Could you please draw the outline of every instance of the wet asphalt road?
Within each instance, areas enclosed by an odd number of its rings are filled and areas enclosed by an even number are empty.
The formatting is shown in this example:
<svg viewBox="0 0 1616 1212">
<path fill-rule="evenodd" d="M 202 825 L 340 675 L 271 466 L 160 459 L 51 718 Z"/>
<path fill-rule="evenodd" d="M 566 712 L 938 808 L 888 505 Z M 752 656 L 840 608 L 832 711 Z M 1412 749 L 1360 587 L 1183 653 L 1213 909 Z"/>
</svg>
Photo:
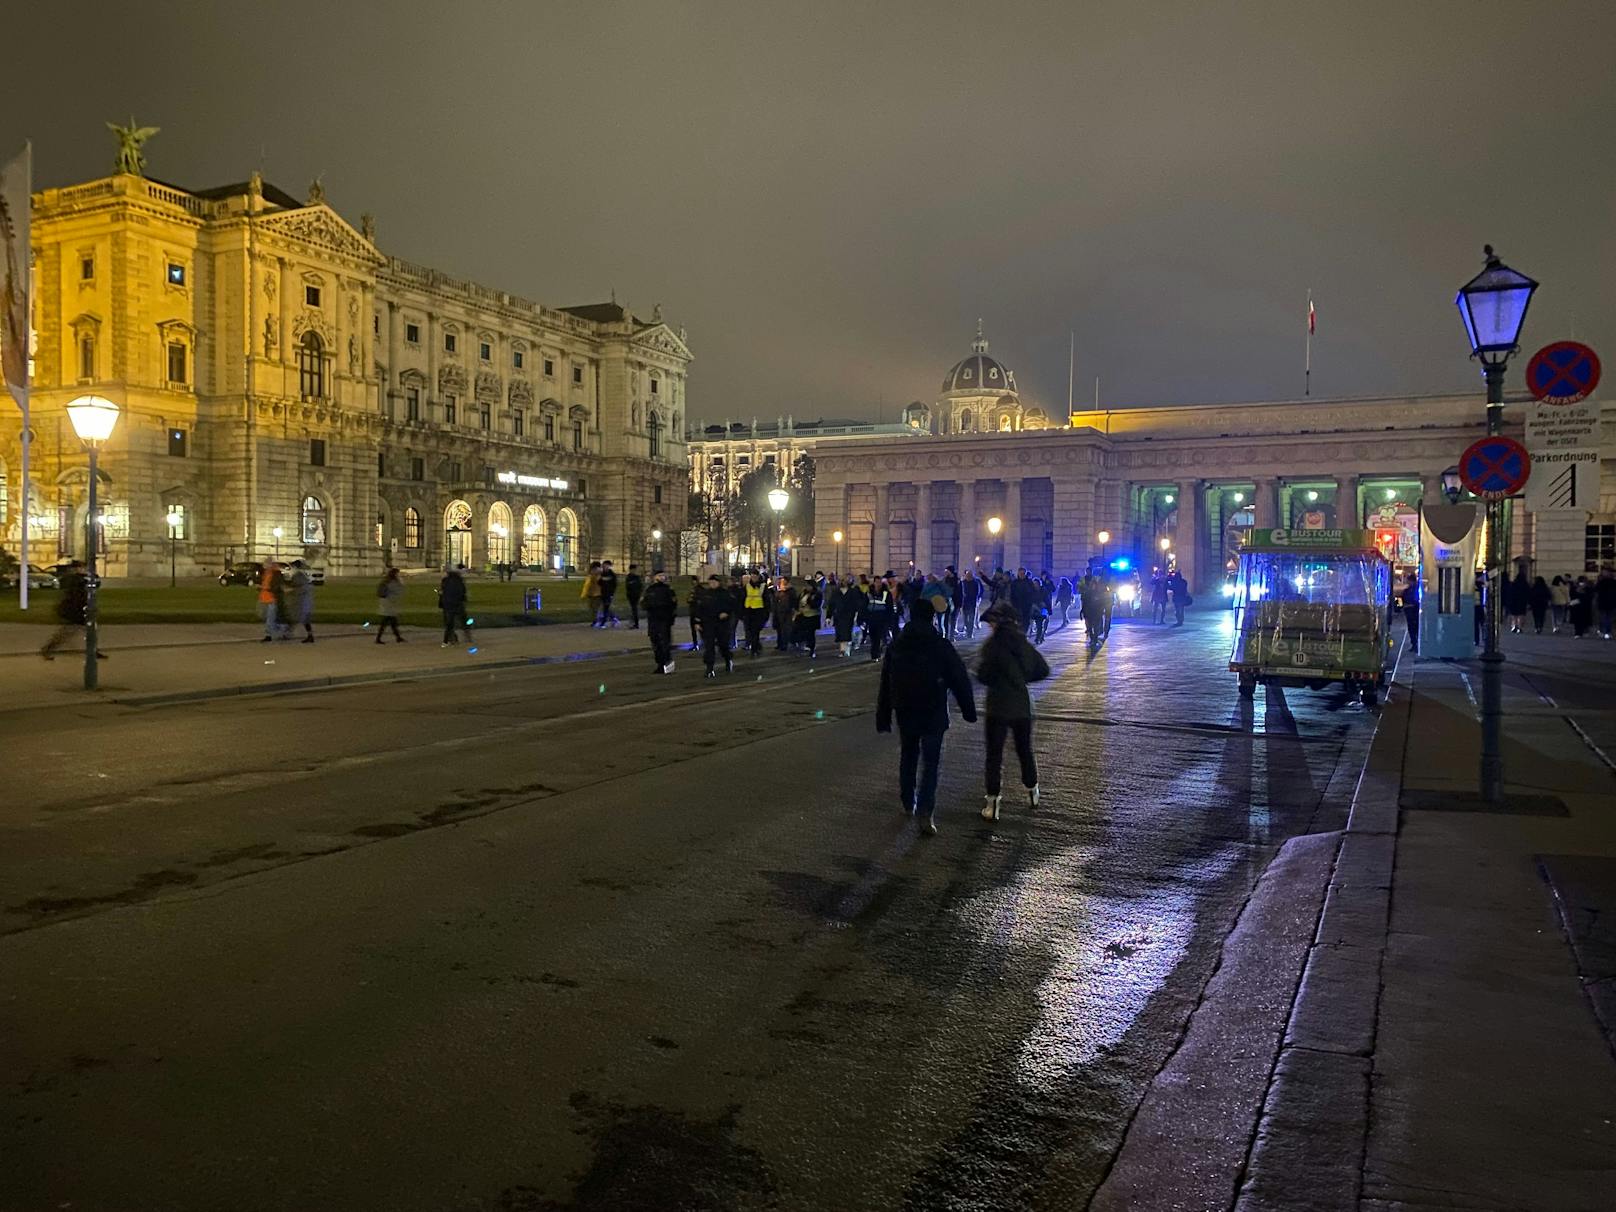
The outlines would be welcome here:
<svg viewBox="0 0 1616 1212">
<path fill-rule="evenodd" d="M 1337 764 L 1360 762 L 1373 718 L 1337 695 L 1296 692 L 1239 703 L 1217 616 L 1178 630 L 1123 623 L 1092 660 L 1074 630 L 1051 638 L 1037 743 L 1045 799 L 1030 813 L 1011 787 L 1003 822 L 981 822 L 979 730 L 955 722 L 945 753 L 937 838 L 920 838 L 895 802 L 895 741 L 873 734 L 873 670 L 865 663 L 767 657 L 714 686 L 684 657 L 674 678 L 651 678 L 640 658 L 252 700 L 0 716 L 3 745 L 61 773 L 0 808 L 0 1007 L 0 1209 L 1075 1208 L 1098 1187 L 1143 1090 L 1173 1048 L 1251 887 L 1287 837 L 1341 826 L 1347 803 L 1324 796 Z"/>
</svg>

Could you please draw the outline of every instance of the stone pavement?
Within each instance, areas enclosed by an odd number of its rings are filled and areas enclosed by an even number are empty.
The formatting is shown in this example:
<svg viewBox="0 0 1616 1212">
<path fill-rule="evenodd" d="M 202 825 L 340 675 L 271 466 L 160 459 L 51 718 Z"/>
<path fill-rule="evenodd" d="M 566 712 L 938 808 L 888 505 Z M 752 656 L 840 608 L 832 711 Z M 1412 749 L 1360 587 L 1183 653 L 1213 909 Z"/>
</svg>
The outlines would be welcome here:
<svg viewBox="0 0 1616 1212">
<path fill-rule="evenodd" d="M 100 690 L 87 693 L 82 686 L 83 647 L 59 651 L 56 661 L 46 662 L 37 655 L 49 629 L 27 624 L 0 624 L 0 712 L 82 704 L 87 698 L 133 705 L 407 678 L 438 676 L 643 651 L 650 660 L 647 633 L 624 626 L 603 631 L 579 623 L 477 630 L 472 644 L 442 648 L 438 629 L 403 626 L 406 643 L 374 644 L 374 629 L 350 626 L 323 628 L 315 645 L 292 641 L 263 644 L 260 624 L 116 625 L 101 628 L 100 647 L 110 655 L 100 666 Z"/>
</svg>

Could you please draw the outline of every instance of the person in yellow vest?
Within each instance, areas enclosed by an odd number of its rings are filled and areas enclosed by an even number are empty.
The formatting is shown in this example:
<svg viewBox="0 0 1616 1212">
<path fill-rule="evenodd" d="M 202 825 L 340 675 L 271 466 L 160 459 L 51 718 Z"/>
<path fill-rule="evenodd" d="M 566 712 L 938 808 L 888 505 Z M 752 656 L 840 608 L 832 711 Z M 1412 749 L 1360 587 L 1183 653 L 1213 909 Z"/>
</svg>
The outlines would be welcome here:
<svg viewBox="0 0 1616 1212">
<path fill-rule="evenodd" d="M 589 565 L 581 590 L 580 598 L 587 603 L 590 613 L 591 627 L 600 626 L 602 592 L 600 583 L 601 565 L 600 561 L 592 561 Z"/>
<path fill-rule="evenodd" d="M 742 586 L 742 613 L 746 631 L 746 642 L 748 650 L 754 658 L 762 654 L 761 632 L 769 613 L 762 577 L 757 572 L 747 573 Z"/>
</svg>

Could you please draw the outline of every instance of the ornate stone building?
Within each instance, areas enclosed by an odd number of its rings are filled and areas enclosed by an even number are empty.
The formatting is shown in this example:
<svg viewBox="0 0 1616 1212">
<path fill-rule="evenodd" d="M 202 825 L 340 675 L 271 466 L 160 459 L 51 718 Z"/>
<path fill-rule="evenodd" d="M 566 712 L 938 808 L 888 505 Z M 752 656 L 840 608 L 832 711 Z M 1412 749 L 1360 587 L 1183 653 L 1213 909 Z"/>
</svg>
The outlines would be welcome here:
<svg viewBox="0 0 1616 1212">
<path fill-rule="evenodd" d="M 369 215 L 355 229 L 327 204 L 317 182 L 304 202 L 260 181 L 189 191 L 122 171 L 103 179 L 34 196 L 33 498 L 25 510 L 18 494 L 19 425 L 14 411 L 0 423 L 0 536 L 13 551 L 26 514 L 33 554 L 42 562 L 82 551 L 87 464 L 62 407 L 84 392 L 113 398 L 123 412 L 101 461 L 105 567 L 109 576 L 167 574 L 172 542 L 182 573 L 216 570 L 227 560 L 302 555 L 336 576 L 462 560 L 473 567 L 508 561 L 552 567 L 596 558 L 646 558 L 656 530 L 672 535 L 684 524 L 688 480 L 684 425 L 689 347 L 656 308 L 648 321 L 615 302 L 557 309 L 383 254 Z"/>
</svg>

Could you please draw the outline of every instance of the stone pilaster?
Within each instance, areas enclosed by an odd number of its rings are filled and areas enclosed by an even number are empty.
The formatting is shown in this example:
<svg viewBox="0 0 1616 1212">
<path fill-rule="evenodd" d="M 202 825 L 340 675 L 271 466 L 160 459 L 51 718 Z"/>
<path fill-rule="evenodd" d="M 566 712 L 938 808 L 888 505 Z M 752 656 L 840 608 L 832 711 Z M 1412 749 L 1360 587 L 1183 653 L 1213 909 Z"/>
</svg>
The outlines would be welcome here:
<svg viewBox="0 0 1616 1212">
<path fill-rule="evenodd" d="M 1022 565 L 1022 518 L 1021 481 L 1017 479 L 1006 479 L 1002 537 L 1005 565 L 1012 573 Z"/>
<path fill-rule="evenodd" d="M 932 482 L 921 481 L 916 484 L 917 493 L 914 517 L 914 561 L 918 570 L 927 573 L 932 571 L 933 552 L 932 545 Z"/>
<path fill-rule="evenodd" d="M 1190 585 L 1193 592 L 1198 590 L 1198 578 L 1201 563 L 1200 556 L 1204 542 L 1201 534 L 1203 511 L 1201 483 L 1195 479 L 1179 482 L 1177 493 L 1177 526 L 1174 538 L 1174 547 L 1178 569 Z"/>
<path fill-rule="evenodd" d="M 878 574 L 885 571 L 888 563 L 890 550 L 890 486 L 886 483 L 876 483 L 875 488 L 875 503 L 873 516 L 872 549 L 872 571 Z"/>
</svg>

